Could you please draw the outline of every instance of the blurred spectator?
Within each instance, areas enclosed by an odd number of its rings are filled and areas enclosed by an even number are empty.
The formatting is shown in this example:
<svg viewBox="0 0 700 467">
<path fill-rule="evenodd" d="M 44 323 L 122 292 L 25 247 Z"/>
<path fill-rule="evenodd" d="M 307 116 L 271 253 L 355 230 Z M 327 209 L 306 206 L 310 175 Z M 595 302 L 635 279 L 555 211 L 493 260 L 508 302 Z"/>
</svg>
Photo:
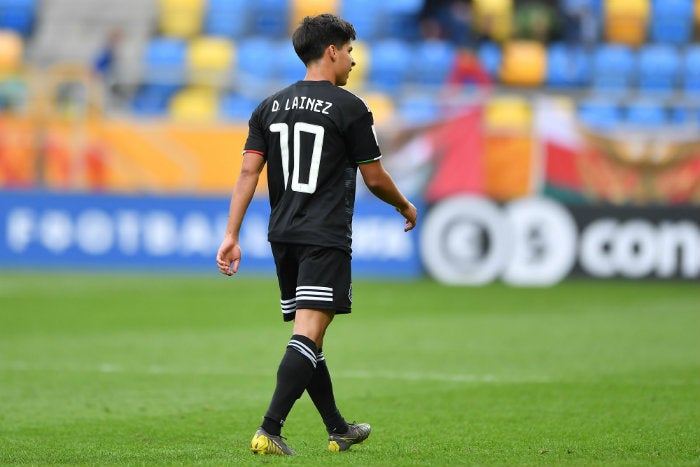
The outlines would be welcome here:
<svg viewBox="0 0 700 467">
<path fill-rule="evenodd" d="M 421 34 L 424 39 L 433 39 L 448 40 L 459 46 L 464 46 L 471 45 L 473 41 L 472 32 L 471 9 L 470 0 L 425 0 L 419 16 L 419 23 Z"/>
<path fill-rule="evenodd" d="M 534 40 L 539 42 L 546 43 L 557 38 L 559 28 L 557 22 L 557 11 L 556 7 L 543 0 L 532 0 L 528 1 L 516 2 L 514 22 L 514 35 L 516 39 Z"/>
<path fill-rule="evenodd" d="M 600 27 L 601 7 L 601 0 L 562 0 L 560 8 L 562 23 L 563 39 L 570 44 L 580 44 L 588 47 L 594 45 L 598 40 Z"/>
<path fill-rule="evenodd" d="M 448 76 L 447 81 L 448 87 L 461 86 L 473 86 L 478 87 L 489 86 L 493 83 L 489 74 L 483 66 L 476 55 L 470 50 L 466 48 L 462 48 L 457 52 L 453 66 Z"/>
<path fill-rule="evenodd" d="M 117 52 L 123 37 L 122 31 L 119 29 L 114 29 L 109 34 L 103 47 L 100 49 L 93 62 L 93 69 L 95 73 L 102 77 L 105 81 L 109 81 L 114 70 L 114 66 L 116 61 Z"/>
<path fill-rule="evenodd" d="M 116 28 L 110 31 L 107 36 L 104 43 L 95 56 L 92 63 L 92 70 L 93 74 L 99 81 L 99 85 L 103 87 L 104 98 L 108 100 L 110 106 L 122 106 L 129 99 L 128 83 L 122 83 L 117 75 L 117 71 L 119 51 L 123 40 L 123 33 L 121 29 Z"/>
</svg>

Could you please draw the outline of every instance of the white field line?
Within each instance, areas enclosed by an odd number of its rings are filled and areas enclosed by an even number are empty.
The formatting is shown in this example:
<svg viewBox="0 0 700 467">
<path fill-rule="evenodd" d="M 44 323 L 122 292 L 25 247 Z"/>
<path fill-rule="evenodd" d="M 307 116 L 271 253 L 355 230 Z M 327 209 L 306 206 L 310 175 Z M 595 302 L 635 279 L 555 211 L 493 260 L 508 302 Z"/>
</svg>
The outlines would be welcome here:
<svg viewBox="0 0 700 467">
<path fill-rule="evenodd" d="M 180 375 L 221 376 L 239 376 L 264 377 L 274 373 L 274 368 L 258 371 L 247 369 L 203 367 L 190 368 L 154 365 L 139 367 L 135 367 L 109 363 L 102 363 L 96 366 L 42 365 L 19 361 L 0 363 L 0 371 L 33 372 L 37 371 L 112 374 Z M 551 378 L 542 376 L 510 375 L 506 377 L 489 374 L 476 374 L 442 373 L 407 371 L 403 372 L 387 371 L 338 370 L 333 372 L 333 378 L 368 380 L 423 381 L 458 383 L 542 383 L 554 382 Z"/>
</svg>

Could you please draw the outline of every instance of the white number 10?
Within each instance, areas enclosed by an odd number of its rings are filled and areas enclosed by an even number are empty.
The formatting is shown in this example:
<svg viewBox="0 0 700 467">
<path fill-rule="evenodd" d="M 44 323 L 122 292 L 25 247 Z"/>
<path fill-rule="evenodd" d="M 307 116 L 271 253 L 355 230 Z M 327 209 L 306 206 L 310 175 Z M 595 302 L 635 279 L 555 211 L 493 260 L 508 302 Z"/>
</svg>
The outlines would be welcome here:
<svg viewBox="0 0 700 467">
<path fill-rule="evenodd" d="M 294 191 L 306 193 L 314 193 L 316 189 L 325 129 L 321 126 L 300 122 L 294 123 L 293 148 L 294 167 L 293 167 L 291 187 Z M 313 134 L 314 138 L 309 174 L 307 183 L 300 182 L 299 170 L 300 164 L 300 155 L 301 133 L 303 132 Z M 289 177 L 289 131 L 287 123 L 275 123 L 270 125 L 270 131 L 280 133 L 280 146 L 285 187 L 286 187 Z"/>
</svg>

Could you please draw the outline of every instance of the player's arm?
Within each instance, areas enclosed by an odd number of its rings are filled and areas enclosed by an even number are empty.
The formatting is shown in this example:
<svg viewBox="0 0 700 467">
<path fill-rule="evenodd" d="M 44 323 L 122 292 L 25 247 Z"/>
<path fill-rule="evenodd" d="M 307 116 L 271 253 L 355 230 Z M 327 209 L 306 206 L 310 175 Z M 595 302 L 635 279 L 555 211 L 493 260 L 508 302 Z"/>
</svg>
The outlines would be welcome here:
<svg viewBox="0 0 700 467">
<path fill-rule="evenodd" d="M 398 212 L 406 219 L 404 231 L 409 231 L 415 227 L 417 220 L 417 211 L 414 205 L 408 201 L 395 184 L 392 178 L 384 168 L 379 159 L 374 161 L 363 163 L 359 165 L 360 172 L 367 187 L 373 194 L 383 201 L 395 207 Z"/>
<path fill-rule="evenodd" d="M 254 195 L 265 160 L 262 155 L 254 152 L 245 152 L 239 177 L 234 188 L 230 204 L 228 221 L 225 235 L 217 254 L 217 266 L 222 274 L 231 275 L 237 272 L 241 257 L 241 252 L 239 244 L 239 235 L 244 216 Z"/>
</svg>

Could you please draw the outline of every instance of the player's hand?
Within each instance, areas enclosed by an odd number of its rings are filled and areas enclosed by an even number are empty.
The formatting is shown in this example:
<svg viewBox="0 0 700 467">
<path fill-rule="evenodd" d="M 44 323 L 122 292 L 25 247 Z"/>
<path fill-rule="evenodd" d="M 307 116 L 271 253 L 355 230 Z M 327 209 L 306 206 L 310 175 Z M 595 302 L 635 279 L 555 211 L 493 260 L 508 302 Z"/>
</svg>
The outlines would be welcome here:
<svg viewBox="0 0 700 467">
<path fill-rule="evenodd" d="M 396 208 L 399 213 L 406 219 L 405 224 L 404 231 L 407 232 L 415 227 L 417 222 L 417 209 L 413 204 L 409 202 L 407 207 L 402 209 Z"/>
<path fill-rule="evenodd" d="M 219 271 L 223 274 L 230 276 L 237 272 L 241 258 L 241 250 L 239 244 L 229 237 L 226 237 L 223 241 L 218 251 L 216 260 Z"/>
</svg>

